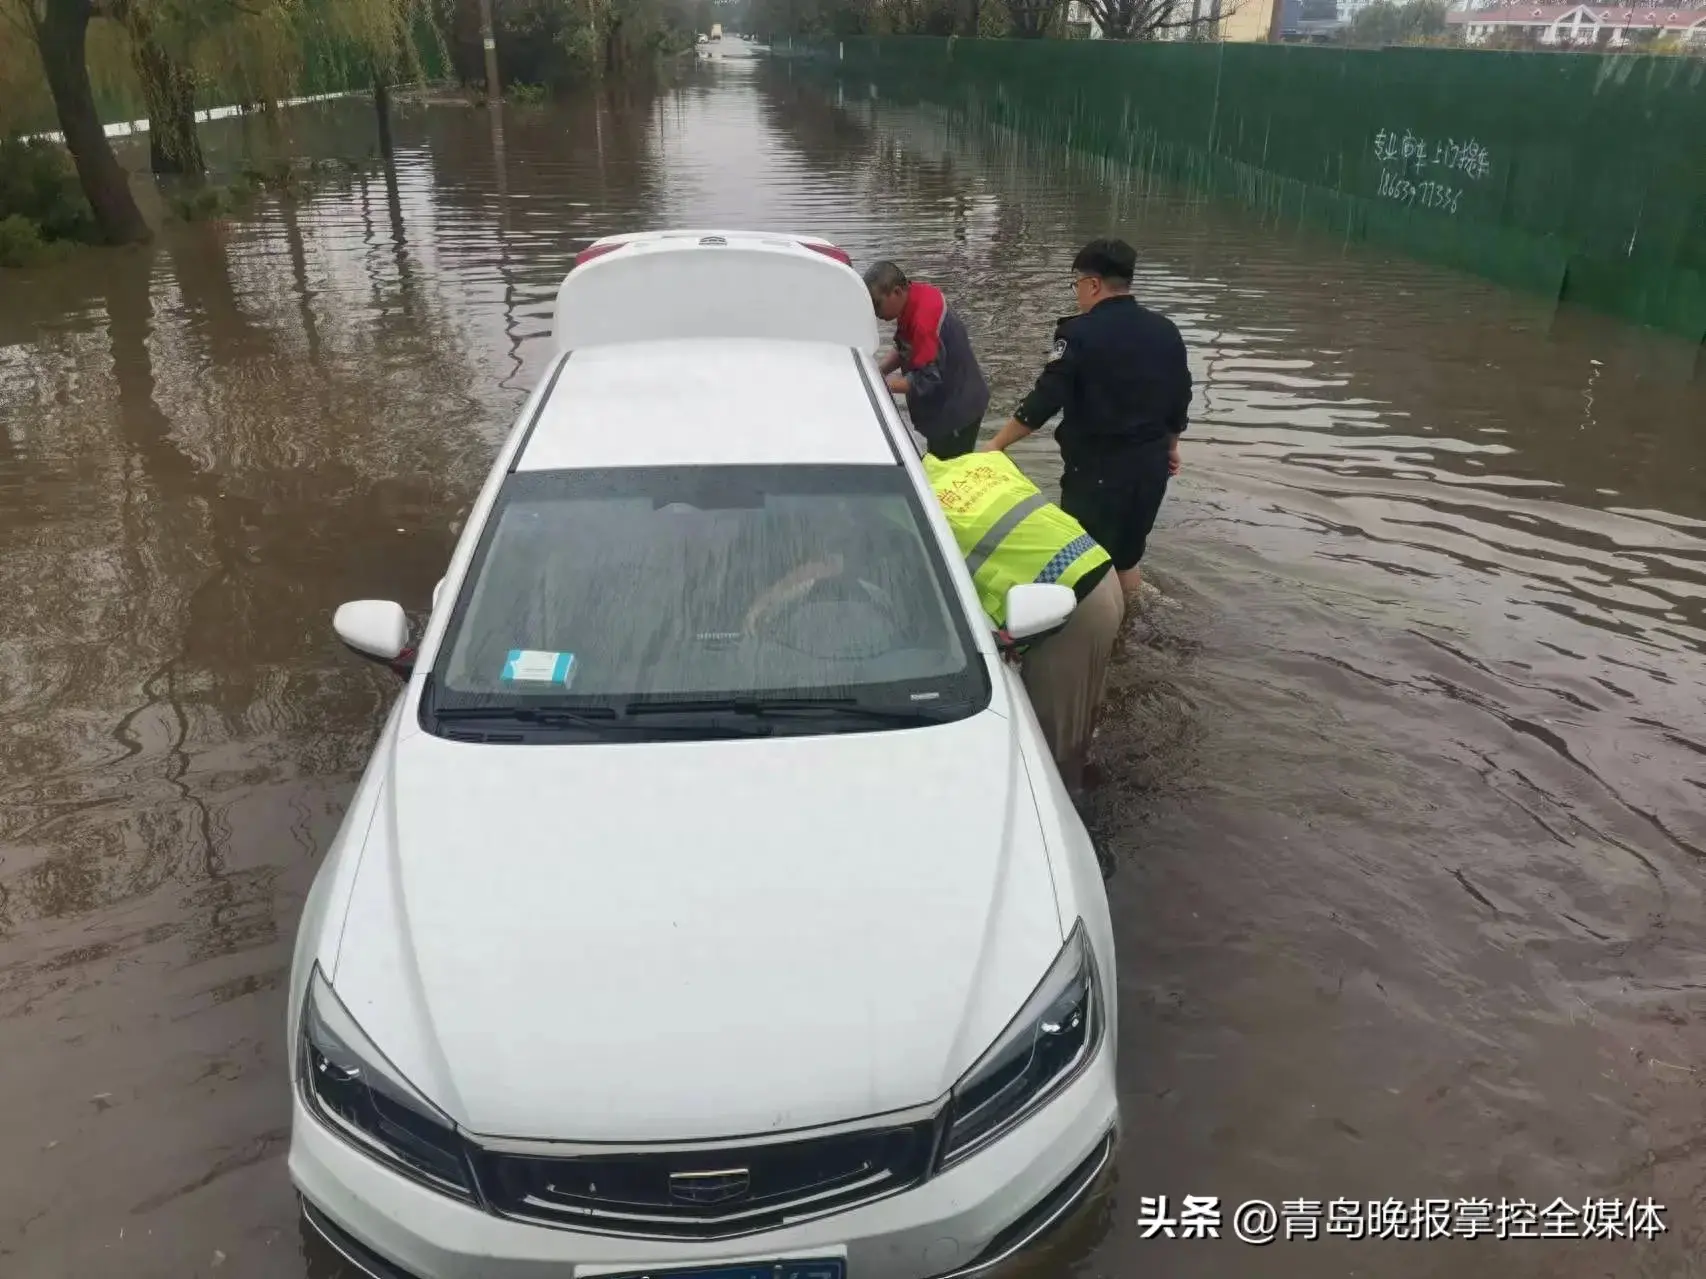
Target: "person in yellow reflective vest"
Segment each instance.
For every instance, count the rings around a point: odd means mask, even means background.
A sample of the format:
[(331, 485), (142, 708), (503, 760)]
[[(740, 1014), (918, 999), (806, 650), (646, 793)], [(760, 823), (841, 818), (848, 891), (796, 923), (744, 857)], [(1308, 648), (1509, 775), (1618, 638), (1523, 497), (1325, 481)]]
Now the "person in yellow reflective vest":
[(1013, 586), (1033, 582), (1056, 583), (1073, 588), (1079, 603), (1064, 626), (1023, 651), (1020, 675), (1067, 790), (1077, 798), (1082, 791), (1089, 750), (1101, 704), (1110, 655), (1123, 620), (1124, 598), (1109, 554), (1090, 537), (1078, 521), (1044, 497), (1003, 452), (981, 452), (944, 461), (928, 454), (922, 459), (926, 474), (966, 562), (983, 608), (996, 628), (1005, 630), (1006, 593)]

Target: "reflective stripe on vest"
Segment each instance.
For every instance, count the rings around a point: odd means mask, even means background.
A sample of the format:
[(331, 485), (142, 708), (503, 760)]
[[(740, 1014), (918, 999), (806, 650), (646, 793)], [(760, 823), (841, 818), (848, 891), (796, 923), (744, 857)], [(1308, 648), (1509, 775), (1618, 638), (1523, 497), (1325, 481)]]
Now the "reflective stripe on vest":
[[(1069, 567), (1081, 557), (1100, 548), (1087, 533), (1079, 536), (1060, 550), (1034, 579), (1038, 583), (1056, 584)], [(1082, 570), (1074, 579), (1082, 576)], [(1102, 559), (1109, 558), (1103, 553)]]
[(926, 456), (925, 470), (971, 573), (983, 608), (997, 626), (1005, 625), (1006, 593), (1012, 586), (1033, 582), (1074, 586), (1087, 573), (1110, 559), (1074, 518), (1047, 500), (1003, 453), (981, 453), (945, 461)]
[(975, 576), (1004, 539), (1028, 516), (1047, 505), (1046, 499), (1039, 493), (1035, 493), (1010, 508), (982, 535), (974, 546), (965, 553), (968, 570)]

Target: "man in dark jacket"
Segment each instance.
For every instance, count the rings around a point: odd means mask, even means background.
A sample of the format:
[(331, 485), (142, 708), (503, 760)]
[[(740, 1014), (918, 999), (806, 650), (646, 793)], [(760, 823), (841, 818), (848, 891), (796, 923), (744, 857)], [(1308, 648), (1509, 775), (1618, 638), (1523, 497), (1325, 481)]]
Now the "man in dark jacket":
[(1129, 292), (1135, 266), (1135, 249), (1119, 239), (1102, 239), (1088, 243), (1072, 261), (1073, 283), (1079, 314), (1058, 321), (1050, 357), (1030, 393), (986, 448), (1002, 450), (1064, 412), (1055, 434), (1062, 456), (1061, 504), (1112, 557), (1128, 598), (1140, 585), (1139, 563), (1171, 476), (1179, 470), (1179, 437), (1186, 429), (1192, 386), (1183, 339), (1171, 320), (1138, 304)]
[(914, 429), (926, 438), (930, 453), (943, 460), (973, 452), (989, 398), (988, 387), (972, 349), (965, 326), (938, 289), (926, 283), (909, 281), (902, 269), (889, 260), (873, 263), (864, 276), (878, 318), (895, 323), (895, 348), (884, 357), (879, 366), (891, 391), (904, 395)]

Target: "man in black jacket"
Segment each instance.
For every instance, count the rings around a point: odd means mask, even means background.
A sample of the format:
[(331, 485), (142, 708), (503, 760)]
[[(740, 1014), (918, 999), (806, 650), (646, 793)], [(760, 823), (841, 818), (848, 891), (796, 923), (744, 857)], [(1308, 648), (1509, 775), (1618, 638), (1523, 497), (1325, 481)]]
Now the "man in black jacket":
[(1128, 598), (1140, 585), (1139, 563), (1170, 478), (1179, 468), (1179, 437), (1186, 429), (1192, 386), (1183, 339), (1171, 320), (1142, 306), (1129, 294), (1137, 256), (1132, 246), (1118, 239), (1099, 239), (1086, 244), (1072, 261), (1073, 283), (1079, 313), (1058, 321), (1050, 357), (1034, 386), (1009, 421), (984, 448), (1002, 450), (1064, 412), (1055, 434), (1062, 453), (1061, 505), (1111, 555)]

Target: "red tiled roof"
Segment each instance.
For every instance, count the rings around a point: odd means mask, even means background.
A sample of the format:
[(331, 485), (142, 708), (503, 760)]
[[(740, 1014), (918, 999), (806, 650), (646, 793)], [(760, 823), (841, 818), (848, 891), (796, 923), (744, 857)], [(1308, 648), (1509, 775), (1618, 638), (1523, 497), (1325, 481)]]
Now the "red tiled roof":
[(1582, 9), (1586, 20), (1610, 26), (1661, 27), (1668, 29), (1685, 29), (1706, 22), (1706, 9), (1671, 9), (1661, 5), (1526, 5), (1519, 2), (1475, 11), (1451, 11), (1446, 16), (1447, 23), (1454, 24), (1495, 25), (1550, 25)]

